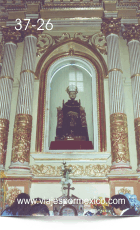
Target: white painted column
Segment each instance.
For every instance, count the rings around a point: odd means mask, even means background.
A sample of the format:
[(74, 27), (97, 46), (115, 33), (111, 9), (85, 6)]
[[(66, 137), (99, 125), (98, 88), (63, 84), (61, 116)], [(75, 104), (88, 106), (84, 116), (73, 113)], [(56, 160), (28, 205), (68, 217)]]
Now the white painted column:
[(25, 36), (24, 43), (24, 48), (22, 64), (21, 71), (20, 83), (19, 88), (17, 104), (15, 122), (13, 138), (13, 145), (12, 158), (11, 162), (10, 171), (17, 170), (23, 171), (25, 172), (29, 172), (30, 168), (29, 166), (30, 156), (31, 131), (32, 129), (32, 107), (33, 101), (34, 81), (35, 75), (34, 75), (36, 60), (36, 47), (37, 39), (36, 32), (35, 30), (35, 34), (29, 34), (29, 30), (27, 36)]
[(0, 169), (4, 169), (5, 165), (7, 146), (9, 127), (10, 113), (11, 109), (12, 89), (13, 89), (14, 73), (15, 63), (17, 43), (19, 38), (20, 38), (20, 34), (19, 32), (15, 32), (15, 28), (14, 30), (13, 27), (4, 27), (2, 30), (5, 42), (4, 49), (4, 54), (1, 72), (0, 79)]
[(110, 108), (110, 115), (116, 113), (123, 113), (125, 112), (124, 99), (124, 94), (123, 83), (120, 56), (119, 43), (119, 39), (118, 35), (114, 34), (111, 34), (106, 37), (107, 43), (107, 58), (109, 82), (109, 90)]
[(137, 171), (140, 172), (140, 44), (139, 40), (140, 36), (140, 25), (136, 24), (128, 24), (124, 26), (123, 37), (125, 40), (126, 38), (128, 43), (129, 57), (130, 62), (131, 82), (133, 99), (133, 106), (134, 115), (135, 135), (136, 139), (137, 157), (137, 164), (138, 166)]
[(119, 45), (119, 34), (121, 26), (121, 24), (120, 19), (106, 18), (104, 18), (103, 21), (101, 30), (105, 34), (107, 42), (107, 57), (109, 84), (109, 89), (110, 111), (110, 124), (111, 142), (112, 164), (112, 170), (131, 169), (130, 164), (129, 152), (128, 143), (127, 117), (125, 113), (125, 108), (124, 93), (122, 73), (121, 64)]

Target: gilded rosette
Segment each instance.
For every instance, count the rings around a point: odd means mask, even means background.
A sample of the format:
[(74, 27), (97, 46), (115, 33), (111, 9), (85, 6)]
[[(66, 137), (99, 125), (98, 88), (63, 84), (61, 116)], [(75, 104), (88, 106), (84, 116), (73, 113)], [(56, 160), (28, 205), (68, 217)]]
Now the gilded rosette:
[(125, 27), (125, 31), (123, 33), (123, 38), (128, 40), (126, 41), (129, 42), (132, 40), (138, 40), (139, 42), (140, 36), (140, 25), (138, 24), (123, 24), (125, 25), (124, 29)]
[(8, 139), (9, 125), (9, 120), (5, 119), (0, 119), (0, 165), (1, 163), (4, 167), (5, 165), (6, 156), (7, 144)]
[(36, 27), (32, 27), (32, 25), (34, 25), (39, 26), (39, 24), (37, 25), (37, 20), (35, 19), (31, 19), (28, 25), (28, 27), (29, 28), (25, 29), (27, 25), (27, 22), (23, 21), (22, 22), (23, 30), (22, 28), (22, 33), (24, 36), (25, 37), (31, 35), (35, 36), (37, 39), (38, 37), (42, 32), (42, 30), (37, 30), (37, 28)]
[(103, 34), (107, 37), (108, 35), (112, 33), (115, 34), (119, 35), (121, 28), (121, 18), (114, 18), (110, 17), (112, 18), (103, 18), (103, 21), (101, 25), (101, 30)]
[(126, 114), (120, 113), (115, 113), (110, 116), (110, 122), (111, 140), (111, 146), (112, 158), (112, 162), (117, 162), (115, 163), (123, 162), (125, 163), (130, 161), (129, 155), (128, 140), (128, 133), (127, 122), (127, 118)]
[(7, 27), (9, 26), (2, 26), (2, 33), (4, 38), (4, 42), (6, 43), (8, 42), (12, 42), (16, 44), (17, 42), (21, 42), (23, 39), (20, 32), (14, 29), (16, 28), (12, 26)]
[(140, 117), (139, 117), (134, 120), (135, 128), (135, 132), (136, 142), (137, 154), (138, 166), (140, 163)]
[(30, 152), (31, 135), (32, 125), (32, 116), (27, 114), (17, 114), (15, 118), (15, 123), (13, 136), (13, 140), (12, 157), (12, 162), (21, 162), (19, 163), (29, 162)]

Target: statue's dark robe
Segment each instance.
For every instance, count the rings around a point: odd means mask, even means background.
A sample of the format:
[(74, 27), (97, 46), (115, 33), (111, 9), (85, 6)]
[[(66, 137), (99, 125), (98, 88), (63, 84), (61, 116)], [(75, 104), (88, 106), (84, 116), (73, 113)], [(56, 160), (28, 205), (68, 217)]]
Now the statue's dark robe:
[[(89, 141), (87, 129), (87, 124), (86, 126), (82, 126), (80, 112), (80, 103), (78, 101), (74, 100), (75, 101), (69, 100), (64, 104), (63, 102), (63, 109), (62, 107), (63, 116), (63, 120), (62, 127), (60, 128), (57, 127), (56, 132), (57, 137), (60, 137), (62, 139), (63, 137), (67, 137), (72, 134), (74, 136), (82, 136), (86, 137), (86, 141)], [(71, 116), (69, 115), (71, 112), (75, 112), (76, 115), (74, 121), (74, 125), (72, 125), (71, 118)]]

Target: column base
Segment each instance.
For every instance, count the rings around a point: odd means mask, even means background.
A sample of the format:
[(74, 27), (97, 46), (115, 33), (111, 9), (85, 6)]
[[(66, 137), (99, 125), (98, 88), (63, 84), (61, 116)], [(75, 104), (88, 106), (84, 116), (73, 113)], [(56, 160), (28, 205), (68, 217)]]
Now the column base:
[(0, 171), (4, 171), (5, 169), (5, 168), (1, 163), (0, 165)]
[(127, 170), (131, 171), (132, 169), (131, 165), (130, 167), (130, 162), (125, 163), (123, 162), (118, 162), (120, 163), (113, 162), (111, 167), (111, 171), (116, 171)]
[(22, 163), (18, 162), (14, 163), (12, 162), (9, 168), (8, 173), (13, 174), (31, 174), (29, 163), (27, 162)]
[(140, 173), (140, 165), (138, 165), (137, 172)]

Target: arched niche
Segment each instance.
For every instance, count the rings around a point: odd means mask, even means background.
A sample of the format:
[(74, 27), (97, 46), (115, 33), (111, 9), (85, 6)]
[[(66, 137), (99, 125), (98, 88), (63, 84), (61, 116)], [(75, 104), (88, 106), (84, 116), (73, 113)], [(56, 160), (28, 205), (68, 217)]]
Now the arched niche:
[[(74, 67), (78, 68), (78, 71), (82, 73), (89, 80), (84, 79), (83, 81), (87, 83), (88, 85), (89, 92), (84, 92), (79, 93), (81, 104), (85, 109), (86, 113), (89, 136), (94, 145), (94, 152), (106, 151), (106, 137), (105, 116), (104, 97), (104, 93), (103, 80), (106, 74), (105, 65), (104, 60), (101, 66), (102, 61), (102, 57), (97, 50), (93, 54), (92, 56), (86, 53), (91, 53), (92, 49), (89, 50), (89, 52), (81, 52), (81, 49), (78, 50), (74, 49), (74, 53), (72, 54), (68, 51), (63, 53), (61, 47), (59, 52), (57, 48), (57, 54), (53, 55), (50, 52), (50, 59), (46, 57), (47, 60), (45, 64), (45, 59), (43, 56), (44, 62), (43, 61), (42, 66), (40, 77), (40, 84), (38, 106), (38, 118), (37, 127), (36, 150), (38, 152), (49, 152), (49, 147), (50, 143), (55, 137), (56, 124), (57, 120), (56, 113), (56, 107), (62, 105), (62, 99), (65, 99), (66, 103), (68, 96), (65, 91), (65, 85), (67, 81), (64, 84), (64, 77), (60, 77), (61, 73), (65, 70), (67, 72), (68, 68), (70, 69)], [(60, 98), (59, 98), (52, 96), (52, 92), (56, 90), (50, 88), (55, 88), (60, 81), (59, 87), (60, 86), (57, 95), (61, 94)], [(64, 94), (61, 91), (61, 84), (63, 80), (63, 86), (62, 86)], [(57, 98), (57, 102), (55, 105), (53, 98)], [(87, 98), (84, 100), (80, 98), (83, 98), (85, 93)], [(84, 43), (83, 49), (85, 49), (85, 45)], [(87, 97), (87, 93), (91, 94)], [(87, 103), (87, 99), (91, 103)], [(70, 49), (72, 42), (70, 42)], [(100, 60), (98, 56), (101, 56)], [(91, 105), (89, 110), (89, 105)], [(98, 53), (98, 55), (95, 54)]]

